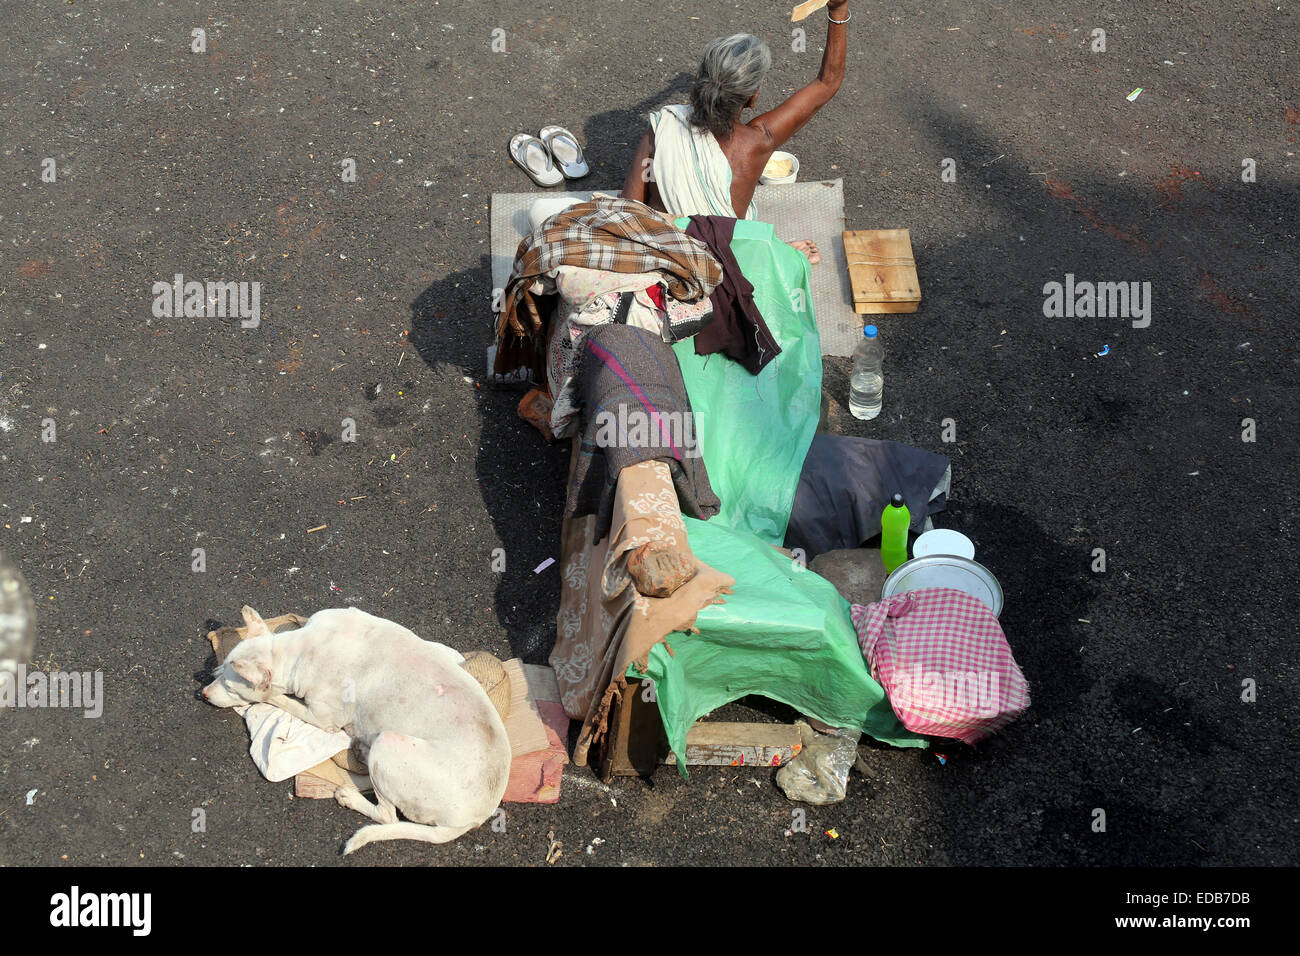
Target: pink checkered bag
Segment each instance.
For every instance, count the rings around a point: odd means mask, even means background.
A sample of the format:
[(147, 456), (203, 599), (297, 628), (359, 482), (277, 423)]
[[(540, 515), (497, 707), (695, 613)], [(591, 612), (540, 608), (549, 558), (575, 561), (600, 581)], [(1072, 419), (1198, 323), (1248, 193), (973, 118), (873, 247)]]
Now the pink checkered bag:
[(979, 599), (955, 589), (934, 588), (909, 591), (874, 604), (851, 606), (851, 616), (873, 677), (884, 687), (894, 711), (905, 727), (916, 733), (958, 739), (971, 745), (1010, 723), (1030, 705), (1028, 685), (1013, 656), (996, 616)]

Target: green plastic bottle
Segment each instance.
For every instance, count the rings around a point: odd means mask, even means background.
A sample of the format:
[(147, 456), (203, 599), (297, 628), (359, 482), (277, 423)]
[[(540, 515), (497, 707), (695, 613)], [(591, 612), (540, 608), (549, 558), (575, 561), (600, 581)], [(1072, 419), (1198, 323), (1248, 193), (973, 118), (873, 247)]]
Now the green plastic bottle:
[(899, 566), (908, 560), (907, 549), (907, 538), (910, 521), (910, 513), (901, 494), (897, 492), (882, 514), (881, 556), (887, 573), (891, 573)]

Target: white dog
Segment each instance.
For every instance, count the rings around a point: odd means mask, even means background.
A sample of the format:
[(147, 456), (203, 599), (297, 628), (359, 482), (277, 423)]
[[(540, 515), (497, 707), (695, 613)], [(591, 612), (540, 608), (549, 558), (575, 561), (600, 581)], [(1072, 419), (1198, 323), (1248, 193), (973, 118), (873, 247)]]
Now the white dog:
[[(355, 787), (336, 791), (337, 802), (373, 819), (378, 824), (361, 828), (345, 845), (345, 855), (373, 841), (407, 839), (444, 844), (481, 825), (496, 811), (507, 786), (512, 751), (504, 725), (481, 685), (460, 666), (464, 656), (446, 646), (424, 640), (398, 624), (355, 609), (329, 609), (315, 613), (301, 629), (273, 635), (256, 611), (246, 605), (242, 610), (248, 636), (231, 651), (202, 695), (219, 708), (264, 700), (330, 733), (343, 728), (367, 765), (378, 805), (371, 804)], [(398, 809), (410, 822), (398, 823)]]

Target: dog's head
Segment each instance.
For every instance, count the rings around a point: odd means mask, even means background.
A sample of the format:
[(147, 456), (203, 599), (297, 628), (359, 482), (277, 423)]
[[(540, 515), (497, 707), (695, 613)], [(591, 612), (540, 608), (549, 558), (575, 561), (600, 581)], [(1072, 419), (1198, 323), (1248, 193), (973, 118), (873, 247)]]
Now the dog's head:
[(202, 690), (202, 697), (213, 705), (224, 708), (262, 701), (274, 695), (272, 688), (272, 640), (270, 630), (257, 612), (249, 606), (244, 606), (242, 612), (247, 629), (246, 637), (233, 648), (216, 670), (214, 680)]

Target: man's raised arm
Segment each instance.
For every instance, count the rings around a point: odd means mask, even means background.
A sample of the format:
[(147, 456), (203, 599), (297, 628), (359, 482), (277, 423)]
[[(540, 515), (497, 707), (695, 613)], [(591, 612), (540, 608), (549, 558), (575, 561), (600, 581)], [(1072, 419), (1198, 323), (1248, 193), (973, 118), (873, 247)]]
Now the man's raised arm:
[(752, 119), (747, 125), (765, 132), (774, 148), (781, 146), (810, 120), (815, 113), (833, 97), (841, 85), (845, 70), (847, 23), (851, 16), (847, 8), (847, 0), (831, 0), (827, 7), (828, 27), (827, 41), (819, 73), (816, 79), (796, 92), (787, 100), (773, 109)]

